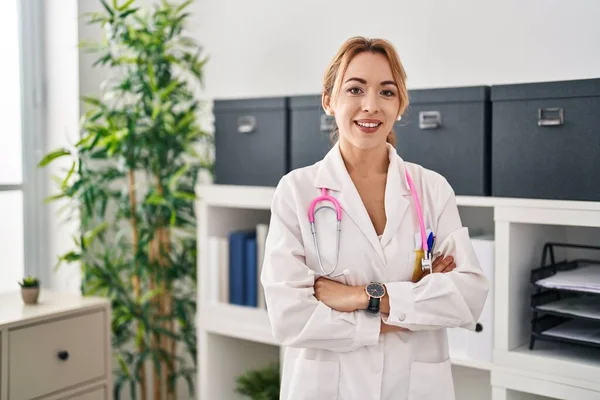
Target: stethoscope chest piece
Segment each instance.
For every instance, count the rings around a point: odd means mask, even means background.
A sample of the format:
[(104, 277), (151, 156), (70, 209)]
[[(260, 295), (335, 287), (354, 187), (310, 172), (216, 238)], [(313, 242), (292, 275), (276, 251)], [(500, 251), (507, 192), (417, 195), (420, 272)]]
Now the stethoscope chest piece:
[(421, 268), (424, 273), (426, 273), (428, 270), (430, 274), (431, 272), (432, 274), (432, 264), (431, 257), (429, 253), (426, 253), (426, 256), (421, 259)]

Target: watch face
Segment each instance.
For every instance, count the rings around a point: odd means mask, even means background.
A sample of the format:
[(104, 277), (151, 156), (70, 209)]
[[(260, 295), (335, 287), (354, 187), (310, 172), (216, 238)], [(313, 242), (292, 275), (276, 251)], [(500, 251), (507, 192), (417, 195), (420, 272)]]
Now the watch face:
[(367, 293), (372, 297), (376, 298), (380, 298), (384, 296), (385, 292), (383, 285), (379, 284), (369, 284), (366, 288)]

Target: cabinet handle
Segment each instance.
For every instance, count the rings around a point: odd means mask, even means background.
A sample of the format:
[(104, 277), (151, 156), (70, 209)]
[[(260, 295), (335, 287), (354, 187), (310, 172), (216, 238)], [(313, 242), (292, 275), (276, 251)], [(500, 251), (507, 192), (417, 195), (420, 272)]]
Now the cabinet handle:
[(441, 113), (438, 111), (423, 111), (419, 113), (419, 128), (423, 130), (428, 129), (436, 129), (440, 127), (441, 123)]
[(484, 329), (483, 328), (482, 324), (478, 323), (477, 322), (475, 329), (476, 332), (480, 332)]
[(60, 360), (65, 361), (69, 358), (69, 354), (68, 351), (59, 351), (57, 355)]
[(564, 124), (564, 108), (538, 108), (538, 126), (559, 126)]
[(257, 122), (257, 120), (255, 116), (242, 116), (238, 118), (238, 132), (241, 133), (249, 133), (253, 132), (256, 128)]

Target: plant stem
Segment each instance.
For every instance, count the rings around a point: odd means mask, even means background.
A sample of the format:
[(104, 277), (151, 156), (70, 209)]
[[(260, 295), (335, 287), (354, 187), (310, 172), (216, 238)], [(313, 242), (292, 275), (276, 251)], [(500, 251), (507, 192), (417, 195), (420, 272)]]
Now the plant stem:
[[(170, 248), (170, 238), (168, 228), (163, 226), (164, 221), (158, 221), (158, 226), (156, 229), (155, 234), (150, 243), (149, 256), (151, 264), (158, 264), (163, 270), (155, 275), (160, 278), (158, 284), (156, 280), (151, 280), (151, 290), (155, 289), (157, 285), (160, 285), (160, 294), (156, 297), (157, 317), (166, 319), (171, 313), (171, 289), (168, 284), (168, 274), (166, 269), (170, 266), (169, 258)], [(152, 347), (155, 349), (160, 349), (164, 355), (168, 355), (167, 361), (161, 361), (161, 375), (159, 375), (155, 368), (153, 378), (154, 390), (154, 399), (161, 399), (161, 382), (168, 382), (168, 378), (174, 371), (174, 354), (170, 351), (174, 346), (170, 338), (165, 335), (155, 334), (152, 339)], [(161, 327), (172, 332), (173, 325), (171, 321), (162, 321)], [(161, 198), (164, 194), (164, 187), (157, 176), (157, 190)], [(175, 399), (175, 389), (167, 386), (167, 399)]]
[[(129, 169), (128, 176), (129, 181), (128, 184), (131, 216), (130, 221), (132, 228), (132, 238), (134, 262), (134, 273), (132, 277), (132, 282), (135, 300), (138, 300), (140, 295), (140, 282), (139, 277), (137, 274), (137, 258), (139, 238), (139, 233), (137, 223), (136, 189), (134, 171), (133, 169)], [(140, 379), (140, 386), (141, 400), (147, 400), (146, 385), (146, 374), (144, 365), (142, 364), (139, 371)], [(141, 335), (141, 338), (138, 343), (138, 349), (141, 355), (145, 350), (143, 335)], [(138, 323), (138, 332), (142, 329), (141, 324)]]
[[(161, 386), (162, 376), (158, 374), (157, 366), (154, 366), (153, 371), (153, 398), (157, 400), (162, 398), (161, 393)], [(156, 236), (149, 242), (149, 259), (151, 264), (154, 265), (158, 259), (158, 251)], [(157, 313), (156, 317), (161, 317), (162, 313), (160, 304), (163, 293), (159, 293), (152, 301), (157, 309)], [(160, 343), (161, 339), (160, 334), (155, 332), (152, 336), (152, 341), (151, 345), (153, 350), (158, 350), (160, 347)], [(154, 278), (157, 274), (153, 274), (150, 278), (150, 291), (154, 291), (156, 288), (156, 279)], [(160, 360), (161, 371), (164, 371), (164, 362)]]
[[(168, 228), (162, 226), (157, 229), (158, 253), (158, 257), (159, 265), (165, 268), (161, 285), (162, 292), (160, 300), (160, 314), (166, 317), (172, 315), (172, 289), (169, 282), (167, 269), (170, 267), (169, 255), (171, 250), (170, 240), (170, 236)], [(163, 335), (161, 343), (161, 347), (165, 354), (168, 354), (167, 365), (165, 372), (165, 381), (168, 381), (168, 377), (173, 375), (175, 371), (175, 340)], [(175, 400), (176, 396), (175, 384), (172, 388), (167, 384), (167, 400)], [(172, 319), (169, 319), (163, 323), (163, 327), (170, 332), (174, 332), (174, 324)], [(164, 194), (164, 187), (159, 177), (157, 175), (157, 190), (161, 198)]]

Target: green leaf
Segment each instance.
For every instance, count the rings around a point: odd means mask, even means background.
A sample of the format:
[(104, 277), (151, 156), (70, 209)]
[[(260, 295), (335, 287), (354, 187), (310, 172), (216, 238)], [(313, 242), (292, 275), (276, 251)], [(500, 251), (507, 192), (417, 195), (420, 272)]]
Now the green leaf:
[(138, 301), (141, 305), (148, 302), (161, 294), (162, 294), (162, 290), (160, 288), (156, 288), (156, 289), (151, 290), (143, 294)]
[(154, 93), (157, 89), (155, 72), (153, 63), (148, 63), (147, 70), (148, 77), (149, 81), (150, 88)]
[(88, 248), (97, 236), (108, 228), (108, 222), (105, 221), (97, 226), (95, 228), (84, 233), (83, 238), (83, 244), (84, 248)]
[(178, 14), (183, 10), (189, 6), (193, 1), (194, 0), (187, 0), (182, 3), (175, 9), (175, 13)]
[(135, 0), (130, 0), (126, 1), (123, 5), (119, 6), (116, 5), (117, 1), (118, 0), (114, 0), (114, 6), (118, 11), (122, 11), (127, 9)]
[(103, 106), (103, 104), (100, 99), (90, 96), (81, 96), (81, 100), (86, 104), (88, 104), (99, 107), (102, 106)]
[(64, 179), (61, 185), (61, 186), (63, 190), (67, 188), (69, 179), (70, 179), (72, 175), (75, 170), (77, 163), (76, 161), (73, 161), (70, 169)]
[(40, 162), (39, 161), (38, 167), (44, 167), (46, 166), (55, 160), (61, 157), (72, 154), (65, 148), (60, 148), (44, 156)]
[(173, 192), (173, 194), (175, 198), (187, 201), (194, 201), (196, 200), (196, 196), (194, 193), (188, 192), (178, 191)]
[(177, 170), (168, 181), (168, 185), (169, 191), (173, 192), (176, 191), (177, 186), (181, 177), (185, 175), (190, 168), (190, 164), (185, 164)]
[(65, 197), (66, 195), (63, 193), (59, 193), (47, 197), (44, 199), (44, 203), (47, 204), (57, 200)]
[(112, 16), (114, 16), (114, 12), (106, 2), (105, 0), (100, 0), (100, 1), (107, 12)]

